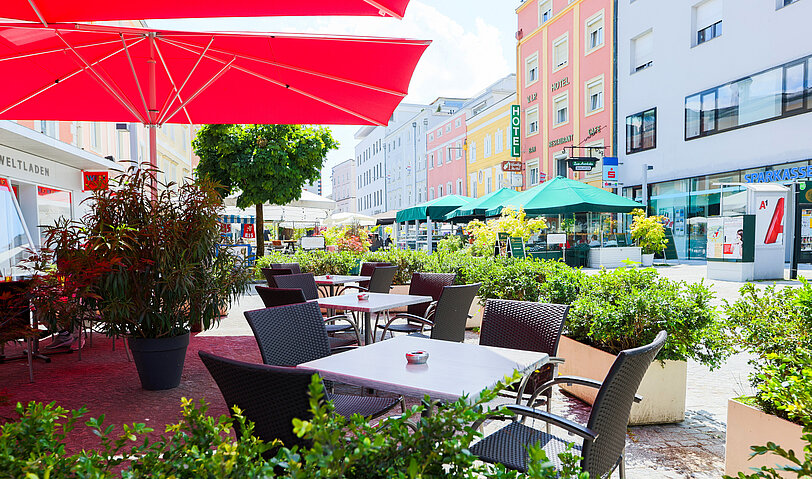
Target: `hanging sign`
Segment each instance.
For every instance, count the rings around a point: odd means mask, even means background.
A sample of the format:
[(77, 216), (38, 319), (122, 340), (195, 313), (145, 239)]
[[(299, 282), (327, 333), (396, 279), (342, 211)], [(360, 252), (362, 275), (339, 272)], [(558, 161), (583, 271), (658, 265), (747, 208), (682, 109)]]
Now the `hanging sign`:
[(520, 139), (521, 133), (521, 121), (520, 117), (521, 113), (521, 109), (519, 105), (511, 105), (511, 112), (510, 120), (511, 130), (510, 140), (511, 148), (511, 156), (515, 158), (521, 157), (521, 143)]
[(82, 171), (83, 179), (83, 191), (107, 190), (109, 186), (109, 172), (92, 172)]
[(570, 169), (574, 171), (592, 171), (596, 164), (597, 160), (593, 158), (572, 158), (568, 160)]
[(256, 238), (255, 229), (255, 225), (253, 224), (243, 224), (242, 227), (242, 237), (246, 239), (254, 239)]
[(619, 162), (617, 157), (603, 157), (603, 166), (602, 170), (603, 176), (603, 186), (606, 188), (618, 187), (618, 174)]
[(545, 172), (540, 172), (539, 175), (539, 183), (543, 183), (547, 180), (546, 179), (547, 176)]
[(503, 161), (501, 165), (503, 172), (522, 172), (522, 161)]
[(220, 223), (221, 233), (221, 234), (226, 235), (232, 234), (231, 233), (231, 224), (229, 223)]
[(0, 178), (0, 190), (6, 190), (11, 193), (11, 189), (7, 180), (7, 179), (4, 178)]

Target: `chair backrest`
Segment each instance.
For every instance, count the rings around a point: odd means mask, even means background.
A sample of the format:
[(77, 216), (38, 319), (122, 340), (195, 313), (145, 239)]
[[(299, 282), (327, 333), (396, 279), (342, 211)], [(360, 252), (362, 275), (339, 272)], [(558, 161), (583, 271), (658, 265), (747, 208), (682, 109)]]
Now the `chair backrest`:
[(389, 293), (391, 288), (392, 283), (398, 271), (398, 266), (378, 266), (373, 269), (370, 280), (367, 287), (369, 292), (378, 293)]
[[(200, 350), (198, 355), (216, 382), (231, 413), (232, 406), (237, 405), (243, 412), (244, 417), (255, 424), (254, 435), (268, 443), (278, 438), (287, 447), (309, 445), (294, 433), (292, 421), (295, 417), (306, 421), (311, 418), (308, 394), (312, 373), (294, 368), (282, 367), (248, 363), (220, 357)], [(241, 432), (237, 429), (238, 437)], [(235, 422), (235, 429), (239, 427)]]
[(306, 302), (306, 299), (301, 289), (287, 288), (271, 288), (257, 285), (255, 286), (256, 290), (266, 307), (272, 307)]
[(599, 434), (594, 442), (585, 441), (582, 451), (582, 468), (593, 477), (603, 477), (615, 466), (624, 449), (628, 422), (635, 394), (647, 370), (666, 341), (667, 335), (665, 331), (661, 331), (652, 343), (642, 347), (621, 351), (618, 355), (602, 384), (592, 407), (587, 427)]
[(445, 286), (437, 304), (433, 318), (434, 324), (431, 331), (431, 338), (434, 339), (458, 342), (463, 342), (465, 337), (465, 329), (470, 308), (474, 298), (481, 285), (480, 283), (465, 285)]
[(276, 287), (286, 289), (301, 289), (303, 292), (306, 300), (311, 300), (318, 299), (318, 288), (316, 284), (314, 275), (311, 273), (301, 273), (299, 274), (293, 274), (277, 276), (275, 278)]
[(290, 269), (292, 273), (290, 274), (301, 274), (301, 269), (299, 263), (270, 263), (270, 267), (274, 269)]
[[(394, 266), (390, 263), (386, 262), (365, 262), (360, 265), (359, 276), (369, 276), (371, 277), (376, 267), (383, 266)], [(359, 282), (359, 285), (365, 288), (369, 288), (370, 281)]]
[(263, 275), (267, 282), (269, 287), (277, 287), (275, 281), (275, 277), (281, 275), (289, 275), (294, 273), (290, 268), (261, 268)]
[(555, 304), (495, 299), (488, 299), (484, 310), (480, 334), (480, 345), (541, 352), (555, 357), (563, 328), (570, 306)]
[(330, 345), (322, 314), (317, 303), (313, 302), (303, 303), (244, 312), (244, 314), (253, 332), (265, 364), (281, 366), (295, 366), (305, 362), (325, 357), (330, 355)]
[[(419, 273), (413, 273), (411, 280), (409, 291), (409, 295), (414, 295), (431, 296), (435, 302), (439, 299), (445, 286), (451, 286), (455, 279), (456, 273), (427, 273), (421, 272)], [(424, 303), (417, 305), (412, 305), (407, 307), (407, 313), (423, 317), (429, 304)]]

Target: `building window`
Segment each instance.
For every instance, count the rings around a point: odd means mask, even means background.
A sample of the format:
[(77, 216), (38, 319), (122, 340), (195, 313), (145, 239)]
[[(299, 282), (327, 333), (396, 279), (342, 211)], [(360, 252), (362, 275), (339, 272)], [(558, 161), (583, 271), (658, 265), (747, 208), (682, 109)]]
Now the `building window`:
[(776, 9), (779, 9), (792, 4), (796, 3), (800, 0), (776, 0)]
[(586, 33), (585, 53), (589, 53), (604, 44), (604, 18), (602, 10), (601, 12), (587, 20), (585, 29)]
[(98, 152), (101, 148), (101, 124), (98, 122), (91, 122), (90, 125), (91, 132), (90, 136), (91, 140), (91, 148)]
[(525, 86), (528, 86), (538, 81), (539, 77), (539, 65), (538, 54), (536, 53), (526, 59), (526, 79)]
[(443, 196), (443, 187), (442, 185), (438, 185), (437, 190), (437, 196), (438, 198)]
[(452, 159), (452, 155), (454, 150), (450, 149), (452, 148), (450, 146), (449, 149), (446, 154), (446, 158), (445, 162), (447, 163), (451, 163)]
[(448, 195), (454, 194), (452, 183), (449, 180), (446, 185), (446, 190)]
[(438, 167), (442, 166), (443, 162), (443, 153), (442, 149), (441, 149), (437, 151), (437, 167)]
[(539, 3), (539, 25), (543, 24), (548, 21), (552, 18), (552, 0), (546, 0)]
[(435, 198), (434, 193), (435, 195), (435, 191), (433, 187), (432, 186), (429, 190), (429, 200), (433, 200)]
[(653, 65), (654, 42), (653, 33), (651, 30), (631, 40), (631, 56), (632, 60), (631, 69), (631, 74), (645, 69)]
[(626, 153), (629, 154), (650, 149), (656, 148), (656, 108), (655, 108), (626, 117)]
[(461, 119), (459, 118), (458, 117), (455, 121), (455, 128), (460, 128), (461, 126)]
[(477, 154), (476, 147), (476, 142), (471, 142), (470, 147), (469, 145), (469, 150), (468, 155), (469, 153), (469, 161), (471, 162), (475, 162), (476, 160), (476, 152)]
[(586, 83), (585, 87), (587, 100), (586, 103), (586, 114), (588, 115), (602, 110), (604, 106), (604, 98), (603, 77)]
[(553, 41), (553, 71), (560, 69), (567, 65), (568, 61), (568, 35), (566, 34)]
[(471, 186), (470, 190), (471, 196), (475, 198), (478, 197), (477, 190), (477, 178), (476, 174), (472, 174), (470, 180), (471, 178)]
[(450, 133), (452, 129), (452, 127), (450, 123), (446, 125), (445, 129), (446, 133)]
[(810, 56), (690, 96), (685, 99), (685, 138), (689, 139), (708, 135), (797, 114), (810, 112), (812, 107), (812, 56)]
[(429, 157), (429, 169), (433, 169), (434, 167), (434, 154), (430, 154)]
[(526, 111), (526, 123), (527, 125), (526, 136), (530, 136), (538, 133), (539, 129), (539, 112), (538, 107), (535, 107)]
[(491, 146), (492, 146), (490, 133), (484, 137), (484, 149), (483, 156), (484, 158), (488, 158), (492, 155), (492, 150)]
[[(433, 141), (434, 139), (434, 135), (432, 132), (430, 135), (429, 133), (429, 137), (428, 141)], [(391, 149), (390, 150), (391, 152)]]
[(457, 181), (457, 194), (462, 195), (464, 194), (463, 189), (463, 182), (462, 178), (458, 178)]
[(442, 129), (443, 128), (441, 128), (437, 130), (437, 138), (442, 137), (443, 132)]
[(495, 146), (494, 150), (495, 154), (501, 153), (504, 149), (504, 135), (502, 129), (497, 129), (495, 136)]
[(527, 179), (528, 185), (532, 186), (538, 184), (539, 180), (539, 167), (538, 160), (533, 161), (528, 161), (527, 168)]
[(696, 33), (693, 46), (699, 45), (719, 36), (722, 34), (722, 0), (707, 0), (693, 8), (693, 21)]
[(554, 126), (558, 126), (564, 124), (568, 122), (568, 94), (566, 93), (562, 95), (553, 99), (553, 122)]

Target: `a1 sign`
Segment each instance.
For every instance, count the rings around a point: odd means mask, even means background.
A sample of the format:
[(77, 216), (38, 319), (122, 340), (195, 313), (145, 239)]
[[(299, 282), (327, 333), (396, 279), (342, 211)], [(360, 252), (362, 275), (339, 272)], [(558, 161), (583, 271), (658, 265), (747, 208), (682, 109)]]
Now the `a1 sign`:
[(615, 187), (619, 184), (618, 174), (619, 162), (617, 157), (603, 157), (603, 181), (604, 187)]
[(502, 161), (502, 172), (522, 172), (522, 161)]
[(521, 109), (519, 105), (511, 105), (511, 114), (510, 118), (511, 126), (510, 142), (511, 146), (511, 157), (517, 158), (521, 157), (521, 143), (520, 139), (521, 135)]

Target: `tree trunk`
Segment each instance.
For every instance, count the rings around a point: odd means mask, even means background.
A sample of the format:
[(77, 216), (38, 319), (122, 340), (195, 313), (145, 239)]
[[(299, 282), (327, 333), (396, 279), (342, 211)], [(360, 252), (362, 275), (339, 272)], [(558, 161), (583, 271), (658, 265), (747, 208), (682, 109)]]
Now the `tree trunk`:
[(257, 258), (262, 258), (265, 254), (264, 226), (263, 206), (261, 203), (256, 205), (256, 223), (255, 228), (257, 249), (256, 254)]

